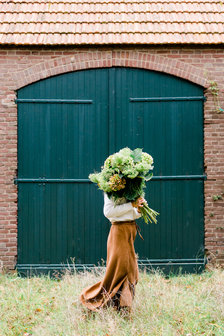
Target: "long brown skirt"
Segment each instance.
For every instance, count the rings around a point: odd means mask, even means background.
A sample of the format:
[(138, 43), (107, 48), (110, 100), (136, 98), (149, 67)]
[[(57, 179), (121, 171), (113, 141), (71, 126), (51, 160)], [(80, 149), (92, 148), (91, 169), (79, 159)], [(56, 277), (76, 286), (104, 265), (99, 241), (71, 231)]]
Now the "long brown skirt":
[(81, 293), (80, 299), (83, 305), (89, 309), (95, 311), (102, 307), (111, 305), (117, 307), (118, 309), (122, 307), (131, 307), (135, 291), (135, 286), (138, 281), (138, 266), (134, 248), (134, 242), (137, 231), (135, 221), (129, 221), (125, 222), (116, 222), (112, 223), (107, 242), (107, 252), (106, 271), (103, 280), (90, 287), (84, 289)]

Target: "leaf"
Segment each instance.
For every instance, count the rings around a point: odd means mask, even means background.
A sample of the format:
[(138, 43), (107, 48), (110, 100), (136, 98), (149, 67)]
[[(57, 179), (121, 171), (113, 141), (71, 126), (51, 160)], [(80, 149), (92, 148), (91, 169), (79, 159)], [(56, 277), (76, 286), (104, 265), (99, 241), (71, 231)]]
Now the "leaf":
[(141, 148), (136, 148), (136, 149), (132, 151), (131, 157), (133, 158), (134, 162), (135, 163), (139, 162), (141, 160), (142, 150)]
[(145, 180), (148, 181), (152, 178), (153, 174), (154, 173), (147, 173), (149, 174), (145, 175)]

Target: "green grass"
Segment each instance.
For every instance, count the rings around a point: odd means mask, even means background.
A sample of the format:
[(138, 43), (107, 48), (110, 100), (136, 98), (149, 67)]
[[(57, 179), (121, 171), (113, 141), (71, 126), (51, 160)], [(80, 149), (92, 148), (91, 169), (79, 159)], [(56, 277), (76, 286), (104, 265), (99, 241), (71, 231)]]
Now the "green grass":
[(47, 276), (22, 278), (16, 274), (0, 274), (0, 335), (26, 336), (31, 335), (46, 336), (44, 335), (83, 336), (126, 336), (162, 335), (166, 336), (183, 335), (187, 336), (204, 335), (224, 336), (224, 269), (214, 268), (199, 275), (194, 274), (174, 276), (167, 278), (160, 272), (147, 273), (141, 272), (139, 282), (136, 287), (136, 294), (130, 319), (126, 319), (111, 308), (105, 309), (97, 313), (90, 315), (82, 307), (79, 301), (80, 292), (83, 288), (96, 282), (103, 277), (103, 273), (93, 274), (95, 273), (73, 274), (67, 271), (61, 279), (51, 279)]

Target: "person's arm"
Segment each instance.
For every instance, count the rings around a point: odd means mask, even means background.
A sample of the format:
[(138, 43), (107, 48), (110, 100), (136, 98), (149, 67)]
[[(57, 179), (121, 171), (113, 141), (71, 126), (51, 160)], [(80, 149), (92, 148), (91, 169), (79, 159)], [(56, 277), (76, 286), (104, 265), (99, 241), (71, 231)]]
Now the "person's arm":
[(103, 213), (104, 211), (104, 216), (108, 218), (113, 217), (118, 217), (123, 215), (131, 210), (135, 212), (135, 208), (133, 206), (131, 202), (126, 203), (121, 205), (114, 205), (114, 202), (110, 199), (109, 198), (105, 192), (104, 195), (104, 206)]
[(133, 209), (135, 212), (135, 219), (137, 219), (141, 217), (142, 216), (140, 212), (139, 210), (138, 212), (138, 209), (134, 207)]

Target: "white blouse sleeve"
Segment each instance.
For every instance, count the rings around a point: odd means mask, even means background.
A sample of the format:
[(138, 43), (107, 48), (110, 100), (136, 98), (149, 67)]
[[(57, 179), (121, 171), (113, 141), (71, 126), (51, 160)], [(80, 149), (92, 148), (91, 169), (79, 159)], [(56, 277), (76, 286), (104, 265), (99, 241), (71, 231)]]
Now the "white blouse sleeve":
[(118, 217), (123, 215), (131, 210), (138, 210), (133, 207), (131, 202), (126, 203), (121, 205), (114, 205), (114, 202), (110, 199), (109, 198), (105, 192), (104, 194), (104, 206), (103, 213), (104, 211), (104, 216), (108, 218), (109, 217)]

